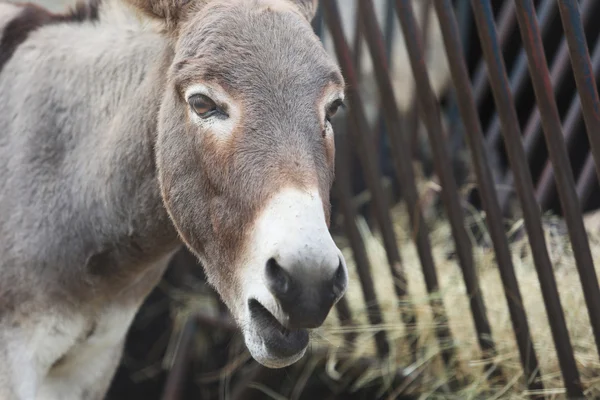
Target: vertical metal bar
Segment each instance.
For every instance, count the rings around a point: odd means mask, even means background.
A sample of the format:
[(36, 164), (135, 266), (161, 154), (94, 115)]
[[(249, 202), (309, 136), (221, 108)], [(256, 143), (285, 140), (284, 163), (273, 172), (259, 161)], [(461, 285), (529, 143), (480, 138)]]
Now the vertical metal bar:
[(388, 201), (384, 194), (380, 181), (380, 173), (376, 158), (376, 152), (373, 141), (366, 135), (368, 127), (358, 88), (358, 81), (352, 63), (351, 52), (343, 34), (339, 12), (335, 0), (322, 1), (326, 20), (334, 41), (335, 50), (342, 69), (348, 83), (348, 96), (351, 110), (350, 114), (353, 118), (353, 128), (349, 131), (355, 133), (353, 138), (361, 149), (358, 153), (361, 163), (366, 174), (366, 179), (375, 207), (376, 215), (381, 231), (392, 276), (395, 281), (395, 291), (398, 298), (401, 302), (405, 302), (401, 308), (402, 318), (408, 329), (412, 329), (416, 319), (413, 305), (407, 301), (407, 282), (402, 267), (400, 255), (390, 217)]
[(394, 23), (395, 21), (393, 13), (393, 6), (394, 8), (393, 0), (386, 0), (386, 12), (384, 32), (385, 42), (385, 52), (388, 60), (391, 60), (393, 48), (394, 28)]
[[(403, 125), (399, 112), (388, 69), (388, 62), (383, 43), (381, 32), (378, 27), (372, 2), (361, 0), (360, 8), (361, 22), (367, 45), (373, 61), (376, 79), (381, 96), (382, 112), (387, 128), (388, 135), (390, 140), (395, 170), (406, 201), (411, 226), (412, 236), (415, 243), (422, 268), (428, 292), (433, 294), (439, 290), (439, 286), (429, 238), (425, 222), (421, 210), (414, 172), (410, 156), (410, 149), (407, 145), (407, 137), (400, 132)], [(447, 345), (452, 342), (452, 338), (442, 298), (432, 299), (431, 305), (435, 320), (437, 321), (436, 334), (441, 346), (444, 361), (449, 364), (453, 356), (452, 346)]]
[(440, 25), (451, 72), (458, 100), (458, 105), (466, 132), (467, 143), (470, 148), (478, 186), (480, 190), (483, 205), (486, 215), (486, 221), (493, 244), (517, 343), (525, 378), (530, 390), (543, 390), (536, 353), (534, 348), (519, 286), (517, 281), (500, 209), (489, 165), (487, 162), (481, 127), (473, 94), (470, 89), (470, 84), (467, 69), (461, 56), (463, 52), (460, 39), (457, 21), (450, 0), (435, 0), (436, 11)]
[[(424, 64), (424, 57), (420, 34), (416, 23), (411, 0), (396, 0), (396, 12), (406, 40), (406, 46), (412, 70), (416, 84), (416, 92), (420, 107), (426, 117), (423, 121), (427, 127), (430, 145), (434, 154), (434, 160), (436, 171), (442, 186), (442, 198), (451, 227), (457, 253), (469, 297), (472, 314), (478, 335), (479, 344), (485, 357), (493, 357), (496, 353), (491, 331), (474, 263), (471, 244), (464, 225), (463, 212), (460, 202), (457, 186), (453, 175), (441, 121), (439, 106), (431, 87), (427, 70)], [(362, 13), (364, 17), (365, 26), (368, 19), (370, 1), (362, 1)], [(499, 374), (493, 374), (497, 379)]]
[[(507, 40), (509, 35), (514, 29), (516, 25), (516, 20), (514, 11), (515, 7), (514, 2), (509, 0), (510, 1), (505, 1), (500, 13), (498, 20), (498, 29), (499, 43), (503, 47)], [(483, 59), (481, 59), (475, 70), (472, 87), (473, 87), (476, 104), (480, 104), (482, 101), (488, 87), (488, 73), (486, 64)]]
[[(420, 123), (421, 122), (419, 105), (417, 99), (416, 89), (415, 87), (411, 102), (411, 106), (408, 112), (408, 119), (407, 123), (409, 128), (409, 146), (413, 154), (413, 157), (418, 154)], [(423, 13), (421, 16), (421, 27), (420, 34), (425, 47), (428, 42), (429, 14), (431, 7), (431, 0), (422, 0), (426, 2), (422, 9)], [(405, 37), (404, 40), (407, 41), (412, 39)], [(392, 7), (390, 15), (393, 16), (393, 9)]]
[[(347, 328), (353, 325), (352, 313), (348, 301), (346, 297), (342, 297), (336, 304), (336, 309), (339, 321), (341, 326)], [(344, 333), (345, 346), (349, 349), (353, 347), (356, 337), (356, 333), (349, 330)]]
[[(464, 58), (468, 57), (471, 49), (471, 45), (468, 40), (470, 36), (470, 29), (472, 25), (472, 20), (470, 10), (469, 0), (459, 0), (459, 2), (456, 13), (458, 14), (458, 20), (463, 53)], [(485, 66), (485, 63), (481, 64)]]
[[(385, 51), (388, 61), (392, 59), (394, 40), (394, 25), (395, 21), (393, 13), (393, 0), (386, 0), (386, 10), (384, 30)], [(384, 117), (383, 118), (381, 107), (379, 107), (377, 117), (376, 133), (375, 137), (379, 146), (380, 162), (381, 167), (385, 170), (386, 160), (387, 160), (385, 152), (386, 145), (385, 141), (386, 133), (386, 129)], [(356, 22), (360, 25), (360, 19)]]
[(581, 207), (585, 208), (586, 205), (598, 180), (596, 173), (597, 169), (597, 165), (592, 154), (588, 153), (585, 163), (577, 183), (577, 191)]
[[(540, 110), (543, 128), (550, 158), (554, 167), (558, 193), (572, 246), (574, 256), (579, 274), (596, 342), (598, 354), (600, 355), (600, 288), (594, 266), (587, 234), (584, 226), (581, 209), (577, 196), (573, 174), (567, 151), (564, 145), (561, 123), (554, 96), (543, 46), (532, 0), (517, 0), (517, 18), (528, 56), (531, 76), (538, 105)], [(580, 96), (585, 96), (587, 89), (580, 87)], [(585, 86), (585, 77), (580, 77)], [(597, 136), (599, 132), (593, 132), (592, 136)], [(587, 104), (592, 108), (594, 104)]]
[[(448, 119), (448, 132), (451, 134), (449, 139), (451, 143), (450, 149), (451, 155), (464, 150), (465, 132), (459, 109), (457, 96), (455, 88), (451, 87), (449, 90), (446, 114)], [(469, 41), (472, 22), (469, 0), (458, 0), (455, 13), (458, 25), (460, 42), (462, 47), (462, 56), (463, 62), (468, 58), (469, 50), (471, 45)]]
[(535, 200), (532, 181), (521, 139), (521, 133), (507, 76), (501, 48), (498, 41), (490, 0), (471, 0), (474, 15), (490, 77), (491, 86), (501, 121), (510, 163), (514, 173), (516, 186), (523, 210), (524, 220), (541, 288), (566, 389), (570, 397), (583, 397), (579, 374), (577, 369), (560, 299), (545, 241), (540, 212)]
[[(371, 325), (381, 325), (383, 321), (381, 311), (372, 279), (370, 261), (361, 235), (356, 223), (356, 212), (352, 196), (349, 172), (350, 168), (350, 149), (345, 136), (350, 132), (346, 131), (336, 135), (336, 174), (335, 189), (338, 194), (342, 214), (344, 219), (343, 224), (346, 234), (351, 246), (367, 310), (367, 316)], [(375, 333), (375, 341), (378, 354), (382, 359), (390, 352), (386, 332), (382, 330)], [(346, 125), (348, 129), (353, 129), (352, 124), (349, 120)], [(351, 133), (352, 137), (356, 136), (357, 132)]]
[(361, 0), (357, 0), (356, 9), (355, 27), (354, 44), (354, 57), (353, 59), (357, 77), (360, 77), (362, 73), (362, 43), (361, 39), (362, 35), (361, 29), (362, 30), (361, 26), (359, 22), (360, 17), (358, 11), (358, 2)]
[(312, 21), (311, 24), (316, 35), (322, 40), (323, 40), (323, 32), (324, 34), (323, 26), (323, 22), (322, 11), (320, 5), (319, 5), (316, 12), (315, 16)]
[[(559, 5), (560, 13), (567, 40), (569, 44), (569, 49), (572, 65), (577, 87), (583, 110), (584, 119), (593, 156), (596, 163), (596, 169), (599, 178), (600, 176), (600, 104), (595, 77), (591, 63), (585, 34), (582, 21), (577, 2), (573, 0), (559, 0)], [(600, 344), (600, 337), (596, 335), (596, 342)]]

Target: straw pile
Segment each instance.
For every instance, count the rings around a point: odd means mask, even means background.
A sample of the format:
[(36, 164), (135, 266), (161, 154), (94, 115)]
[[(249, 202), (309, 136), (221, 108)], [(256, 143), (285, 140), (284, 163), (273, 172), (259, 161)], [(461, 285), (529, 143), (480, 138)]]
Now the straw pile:
[[(391, 347), (391, 356), (376, 370), (366, 371), (363, 380), (356, 385), (366, 384), (372, 379), (388, 375), (393, 371), (404, 368), (404, 373), (416, 378), (413, 384), (405, 387), (383, 388), (389, 393), (417, 394), (423, 398), (449, 398), (464, 399), (487, 398), (525, 399), (529, 393), (522, 377), (520, 362), (506, 300), (492, 248), (474, 244), (488, 241), (482, 213), (473, 210), (468, 214), (466, 224), (478, 226), (483, 234), (481, 238), (472, 237), (474, 257), (498, 355), (492, 362), (502, 368), (509, 384), (490, 384), (484, 374), (484, 362), (481, 358), (461, 271), (453, 254), (453, 242), (449, 224), (442, 216), (429, 221), (430, 237), (440, 285), (440, 294), (445, 304), (454, 341), (457, 364), (449, 370), (444, 369), (435, 335), (436, 323), (433, 319), (417, 253), (410, 236), (408, 218), (404, 205), (398, 205), (391, 211), (409, 287), (410, 299), (417, 311), (418, 351), (416, 364), (410, 360), (405, 329), (400, 317), (400, 305), (395, 296), (393, 283), (381, 239), (369, 229), (364, 221), (359, 221), (371, 262), (372, 274), (385, 322), (377, 328), (369, 325), (363, 296), (353, 262), (352, 251), (340, 237), (339, 241), (349, 265), (351, 280), (347, 296), (356, 324), (351, 328), (341, 328), (334, 312), (330, 315), (324, 328), (314, 338), (315, 345), (329, 348), (332, 362), (342, 354), (355, 356), (376, 355), (373, 336), (378, 329), (386, 330)], [(579, 279), (570, 245), (563, 222), (553, 216), (544, 216), (546, 237), (551, 259), (555, 267), (555, 274), (576, 359), (588, 398), (600, 397), (600, 366)], [(515, 221), (512, 229), (508, 231), (514, 263), (544, 382), (544, 396), (557, 399), (564, 397), (563, 385), (532, 256), (526, 237), (517, 239), (515, 234), (522, 226), (522, 221)], [(590, 222), (588, 228), (593, 255), (597, 269), (600, 265), (600, 223)], [(441, 392), (451, 377), (467, 382), (458, 392)], [(343, 333), (349, 330), (358, 334), (353, 351), (343, 347)], [(330, 374), (337, 374), (333, 366)]]

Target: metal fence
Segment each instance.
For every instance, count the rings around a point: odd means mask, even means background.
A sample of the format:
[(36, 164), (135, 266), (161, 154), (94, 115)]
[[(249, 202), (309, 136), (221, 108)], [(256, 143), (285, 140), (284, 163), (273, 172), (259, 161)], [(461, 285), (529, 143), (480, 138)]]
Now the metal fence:
[[(498, 2), (479, 0), (465, 1), (421, 0), (434, 10), (441, 30), (450, 72), (452, 98), (464, 136), (503, 286), (524, 373), (522, 378), (532, 393), (540, 393), (544, 386), (517, 279), (504, 223), (510, 192), (515, 191), (531, 248), (568, 398), (584, 398), (583, 390), (542, 226), (542, 211), (548, 209), (553, 193), (557, 194), (575, 259), (597, 348), (600, 355), (600, 291), (581, 210), (595, 193), (600, 169), (600, 103), (595, 79), (600, 67), (600, 39), (595, 46), (591, 58), (584, 24), (594, 20), (596, 0), (521, 0)], [(401, 112), (390, 76), (388, 28), (379, 24), (372, 0), (358, 0), (356, 38), (364, 39), (364, 49), (357, 40), (349, 44), (340, 13), (345, 1), (321, 0), (321, 8), (313, 26), (318, 34), (328, 34), (348, 85), (348, 110), (343, 132), (337, 132), (337, 161), (334, 195), (338, 211), (343, 217), (343, 231), (351, 246), (364, 297), (370, 308), (370, 324), (381, 324), (380, 312), (364, 242), (356, 222), (358, 210), (353, 172), (358, 163), (370, 201), (374, 221), (380, 231), (390, 270), (397, 283), (395, 296), (405, 304), (411, 304), (402, 258), (390, 216), (390, 197), (382, 181), (382, 143), (388, 143), (391, 178), (402, 189), (398, 199), (409, 209), (410, 225), (428, 292), (434, 295), (440, 288), (429, 235), (422, 211), (412, 160), (414, 120), (420, 117), (426, 127), (435, 173), (441, 187), (442, 204), (450, 224), (458, 261), (462, 271), (483, 361), (493, 359), (496, 349), (473, 258), (473, 244), (466, 231), (463, 201), (454, 173), (448, 132), (442, 121), (439, 97), (435, 95), (425, 63), (425, 39), (411, 0), (386, 1), (387, 17), (397, 18), (403, 35), (416, 87), (415, 103), (408, 113)], [(360, 87), (360, 56), (370, 55), (381, 109), (377, 116), (384, 122), (383, 138), (372, 133)], [(196, 319), (186, 327), (165, 391), (164, 399), (178, 399)], [(449, 366), (453, 357), (452, 334), (447, 325), (446, 306), (439, 297), (432, 296), (430, 306), (438, 322), (436, 336), (443, 349), (443, 359)], [(472, 15), (482, 59), (470, 71), (464, 46), (470, 43), (464, 17)], [(565, 35), (559, 37), (553, 59), (548, 62), (543, 40), (557, 9)], [(569, 153), (583, 119), (589, 144), (584, 150), (577, 177)], [(566, 112), (558, 112), (555, 90), (572, 70), (576, 89), (565, 106)], [(514, 56), (510, 76), (507, 70), (504, 54), (512, 29), (517, 29), (523, 43)], [(523, 117), (515, 106), (528, 85), (533, 93), (531, 112)], [(385, 358), (390, 350), (385, 331), (375, 334), (377, 354)], [(548, 156), (534, 181), (531, 160), (542, 147)], [(402, 308), (402, 319), (409, 333), (416, 323), (416, 316), (410, 306)], [(352, 323), (349, 305), (343, 300), (336, 306), (341, 323)], [(493, 153), (501, 145), (508, 161), (504, 169), (490, 163), (498, 156)], [(488, 363), (489, 378), (498, 381), (507, 378), (498, 366)], [(493, 98), (492, 111), (484, 119), (481, 108), (489, 89)], [(201, 323), (236, 329), (233, 325), (204, 318)], [(507, 185), (510, 191), (497, 190)]]

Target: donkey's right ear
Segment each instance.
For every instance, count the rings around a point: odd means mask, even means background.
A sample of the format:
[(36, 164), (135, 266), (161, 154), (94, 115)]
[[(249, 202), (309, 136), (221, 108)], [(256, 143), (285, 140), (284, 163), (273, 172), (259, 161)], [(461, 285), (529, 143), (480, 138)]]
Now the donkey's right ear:
[(184, 14), (187, 8), (193, 0), (123, 0), (128, 3), (143, 14), (150, 18), (164, 23), (166, 30), (172, 30), (177, 27), (179, 21)]
[(318, 0), (289, 0), (297, 6), (304, 17), (310, 22), (312, 21), (316, 14), (319, 2)]

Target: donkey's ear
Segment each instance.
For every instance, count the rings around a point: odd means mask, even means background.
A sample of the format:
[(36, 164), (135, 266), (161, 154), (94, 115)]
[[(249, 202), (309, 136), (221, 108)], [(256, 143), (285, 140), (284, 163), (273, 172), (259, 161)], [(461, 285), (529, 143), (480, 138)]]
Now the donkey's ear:
[(310, 22), (311, 22), (315, 15), (317, 11), (319, 0), (289, 0), (293, 3), (298, 7), (304, 17)]
[(171, 29), (177, 26), (178, 22), (183, 14), (188, 5), (193, 0), (123, 0), (145, 15), (153, 19), (161, 21), (164, 23), (167, 29)]

